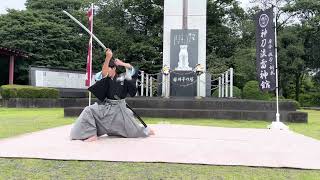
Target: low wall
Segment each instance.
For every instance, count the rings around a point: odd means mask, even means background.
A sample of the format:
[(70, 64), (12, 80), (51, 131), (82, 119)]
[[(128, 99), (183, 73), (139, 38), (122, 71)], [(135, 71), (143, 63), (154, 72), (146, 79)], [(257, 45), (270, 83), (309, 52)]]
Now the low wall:
[[(144, 117), (181, 118), (205, 118), (224, 119), (247, 120), (256, 120), (275, 121), (275, 108), (276, 110), (275, 102), (269, 101), (244, 100), (242, 99), (222, 99), (206, 98), (201, 100), (192, 98), (173, 98), (167, 99), (156, 97), (152, 98), (146, 97), (137, 97), (133, 98), (129, 98), (125, 101), (140, 115)], [(80, 114), (84, 107), (88, 105), (88, 99), (84, 98), (71, 98), (49, 99), (18, 99), (4, 99), (0, 100), (0, 104), (2, 107), (31, 108), (52, 108), (63, 107), (64, 109), (65, 116), (77, 116)], [(308, 114), (303, 112), (297, 112), (294, 102), (280, 102), (280, 117), (282, 121), (289, 122), (301, 122), (306, 123), (308, 120)], [(97, 100), (93, 98), (92, 103), (96, 102)]]

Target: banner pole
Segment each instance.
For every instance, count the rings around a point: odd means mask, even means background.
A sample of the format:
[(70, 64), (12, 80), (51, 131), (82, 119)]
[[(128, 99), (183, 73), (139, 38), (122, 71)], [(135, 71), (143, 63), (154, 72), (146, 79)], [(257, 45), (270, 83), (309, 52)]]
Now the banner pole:
[(274, 9), (275, 15), (275, 20), (274, 24), (275, 28), (274, 27), (275, 33), (275, 60), (276, 68), (275, 66), (276, 70), (276, 101), (277, 107), (276, 118), (276, 122), (280, 122), (279, 104), (279, 90), (278, 73), (278, 52), (277, 35), (277, 26), (276, 11), (276, 7), (275, 6), (273, 7), (275, 10)]
[(275, 0), (273, 5), (272, 5), (274, 16), (274, 24), (275, 42), (274, 40), (275, 46), (274, 44), (275, 52), (275, 61), (276, 79), (276, 120), (275, 122), (271, 122), (273, 123), (267, 127), (270, 129), (285, 130), (287, 130), (289, 129), (289, 127), (285, 125), (285, 124), (280, 121), (279, 104), (279, 91), (278, 74), (278, 53), (277, 34), (277, 1)]

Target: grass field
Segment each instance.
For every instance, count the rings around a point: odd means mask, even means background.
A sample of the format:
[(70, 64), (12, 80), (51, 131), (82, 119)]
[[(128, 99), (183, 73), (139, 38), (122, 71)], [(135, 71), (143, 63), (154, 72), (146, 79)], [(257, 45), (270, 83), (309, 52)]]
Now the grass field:
[(10, 109), (4, 108), (0, 108), (0, 138), (10, 137), (21, 134), (27, 133), (58, 126), (69, 124), (73, 122), (74, 118), (64, 118), (63, 109), (24, 109), (8, 108)]
[[(277, 180), (284, 179), (312, 179), (316, 180), (320, 179), (320, 171), (310, 170), (303, 170), (279, 168), (261, 168), (234, 166), (187, 165), (179, 164), (157, 163), (128, 163), (110, 162), (88, 161), (62, 161), (46, 160), (22, 159), (0, 158), (0, 180), (5, 179), (273, 179)], [(63, 109), (16, 109), (0, 108), (0, 138), (10, 137), (26, 133), (63, 125), (71, 124), (75, 118), (63, 118)], [(226, 127), (249, 128), (264, 128), (271, 123), (260, 121), (244, 121), (199, 119), (195, 120), (177, 119), (144, 118), (148, 124), (163, 123), (200, 125)], [(320, 111), (306, 111), (309, 115), (309, 124), (296, 124), (290, 123), (288, 124), (291, 130), (320, 140)]]

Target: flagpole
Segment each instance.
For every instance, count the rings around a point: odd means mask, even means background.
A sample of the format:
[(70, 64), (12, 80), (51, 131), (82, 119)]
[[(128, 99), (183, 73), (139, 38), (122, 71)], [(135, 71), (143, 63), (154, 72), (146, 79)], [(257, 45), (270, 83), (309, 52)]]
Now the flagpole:
[[(276, 5), (277, 4), (275, 4), (274, 4), (272, 8), (275, 10), (273, 10), (274, 12), (274, 22), (275, 44), (274, 49), (275, 47), (275, 61), (276, 77), (276, 122), (280, 122), (279, 104), (279, 93), (278, 76), (278, 52), (277, 35), (277, 19), (276, 14), (277, 16), (276, 9)], [(276, 0), (275, 1), (275, 3), (276, 3)]]
[[(90, 45), (91, 43), (90, 48), (90, 65), (89, 78), (90, 76), (89, 81), (89, 86), (93, 85), (92, 84), (92, 51), (93, 47), (92, 49), (93, 44), (92, 42), (93, 36), (92, 38), (93, 32), (93, 14), (94, 16), (93, 2), (91, 5), (91, 14), (89, 18), (90, 21), (90, 17), (92, 18), (90, 22), (90, 33), (91, 31), (90, 38)], [(89, 107), (91, 104), (91, 93), (89, 90)]]
[(280, 121), (279, 104), (279, 90), (278, 73), (278, 52), (277, 35), (277, 0), (274, 0), (274, 4), (272, 5), (274, 16), (274, 24), (275, 42), (274, 40), (275, 46), (274, 44), (275, 52), (275, 61), (276, 79), (276, 121), (273, 121), (271, 125), (268, 126), (269, 129), (287, 130), (289, 129), (289, 127)]

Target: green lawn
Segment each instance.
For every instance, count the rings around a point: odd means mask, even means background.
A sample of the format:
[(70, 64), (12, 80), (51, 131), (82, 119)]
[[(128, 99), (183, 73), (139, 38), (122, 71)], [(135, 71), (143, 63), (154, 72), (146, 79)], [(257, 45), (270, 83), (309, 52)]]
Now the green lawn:
[[(320, 171), (277, 168), (261, 168), (233, 166), (186, 165), (180, 164), (156, 163), (129, 163), (109, 162), (87, 161), (62, 161), (46, 160), (22, 159), (0, 158), (0, 180), (5, 179), (276, 179), (313, 179), (315, 180), (320, 179)], [(72, 123), (75, 118), (63, 118), (63, 109), (16, 109), (0, 108), (0, 138), (10, 137), (25, 133)], [(222, 120), (209, 120), (203, 119), (195, 120), (144, 118), (148, 124), (160, 123), (185, 124), (226, 127), (253, 128), (264, 128), (271, 123), (260, 121), (244, 121)], [(290, 129), (308, 136), (320, 139), (320, 111), (304, 111), (309, 113), (309, 124), (289, 124)]]
[(5, 108), (0, 108), (0, 138), (10, 137), (13, 136), (25, 133), (37, 131), (43, 129), (69, 124), (73, 122), (74, 118), (64, 118), (63, 109), (35, 109)]

